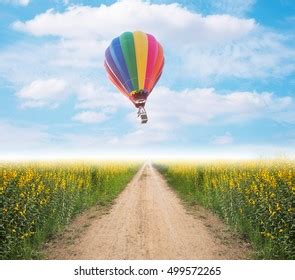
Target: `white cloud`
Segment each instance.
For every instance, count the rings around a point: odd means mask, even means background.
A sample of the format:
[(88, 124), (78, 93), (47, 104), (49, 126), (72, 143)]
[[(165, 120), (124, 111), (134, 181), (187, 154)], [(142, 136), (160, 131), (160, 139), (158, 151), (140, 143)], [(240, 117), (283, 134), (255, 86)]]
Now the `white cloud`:
[(285, 38), (281, 35), (276, 34), (268, 31), (263, 32), (258, 32), (254, 33), (249, 37), (244, 38), (237, 42), (221, 45), (217, 48), (213, 46), (200, 47), (197, 49), (193, 47), (187, 50), (186, 55), (182, 57), (183, 71), (191, 77), (207, 79), (214, 77), (218, 79), (226, 77), (234, 77), (246, 79), (257, 78), (264, 78), (276, 76), (283, 76), (295, 70), (295, 51), (284, 45)]
[[(154, 130), (147, 126), (132, 132), (126, 134), (121, 137), (108, 134), (103, 131), (95, 132), (80, 133), (67, 132), (53, 133), (49, 131), (49, 127), (22, 123), (16, 124), (3, 121), (0, 120), (0, 131), (6, 133), (0, 133), (0, 159), (39, 158), (50, 158), (54, 159), (70, 157), (71, 158), (82, 158), (87, 157), (98, 158), (102, 156), (112, 155), (115, 159), (119, 156), (126, 158), (126, 156), (136, 156), (140, 157), (151, 158), (156, 155), (159, 157), (182, 158), (226, 158), (276, 157), (280, 156), (291, 157), (295, 157), (295, 151), (291, 143), (294, 143), (294, 136), (286, 141), (291, 145), (262, 144), (258, 145), (253, 144), (247, 145), (229, 145), (230, 149), (222, 145), (211, 146), (207, 148), (195, 146), (189, 146), (178, 149), (174, 147), (168, 146), (171, 136), (164, 131)], [(163, 149), (163, 141), (165, 144), (166, 149)]]
[(20, 99), (22, 103), (22, 107), (55, 107), (59, 105), (60, 101), (64, 99), (67, 95), (66, 88), (67, 84), (64, 80), (60, 79), (56, 79), (40, 80), (41, 79), (33, 81), (30, 85), (24, 87), (15, 94)]
[[(135, 130), (124, 134), (119, 137), (115, 136), (110, 140), (110, 144), (115, 145), (137, 146), (156, 145), (165, 142), (166, 146), (173, 141), (184, 144), (191, 141), (184, 131), (198, 129), (205, 126), (212, 125), (217, 125), (221, 126), (228, 125), (261, 119), (266, 119), (285, 122), (295, 121), (295, 106), (293, 98), (288, 96), (284, 97), (277, 96), (272, 93), (264, 92), (260, 93), (254, 92), (237, 92), (221, 93), (213, 88), (199, 88), (181, 91), (176, 91), (163, 87), (158, 87), (150, 96), (147, 103), (146, 108), (149, 119), (148, 123), (143, 126), (136, 118), (135, 110), (128, 115), (129, 121), (134, 124)], [(233, 136), (228, 132), (223, 135), (217, 135), (211, 139), (207, 139), (208, 142), (217, 145), (215, 146), (233, 144), (234, 140)]]
[(30, 2), (30, 0), (16, 0), (17, 3), (22, 6), (27, 6)]
[[(295, 51), (288, 47), (288, 42), (293, 40), (285, 35), (278, 34), (257, 24), (254, 19), (242, 19), (234, 16), (221, 14), (204, 16), (177, 4), (155, 4), (138, 0), (122, 0), (108, 6), (104, 5), (96, 7), (74, 5), (63, 12), (59, 12), (52, 9), (24, 22), (18, 21), (13, 23), (13, 28), (38, 36), (44, 36), (51, 35), (60, 37), (60, 41), (51, 46), (45, 45), (41, 55), (47, 54), (49, 67), (56, 67), (102, 68), (104, 52), (110, 40), (126, 30), (142, 30), (154, 34), (164, 46), (166, 57), (166, 67), (170, 67), (168, 78), (185, 77), (190, 80), (213, 82), (225, 78), (240, 78), (244, 79), (278, 77), (290, 74), (295, 70)], [(253, 4), (253, 0), (240, 1), (224, 0), (219, 3), (220, 7), (238, 7), (245, 11)]]
[(104, 42), (101, 42), (90, 40), (85, 41), (81, 40), (70, 41), (65, 40), (61, 40), (56, 42), (45, 42), (36, 44), (27, 42), (19, 42), (6, 48), (0, 49), (0, 78), (8, 82), (18, 90), (32, 81), (40, 79), (45, 80), (49, 77), (56, 77), (68, 81), (69, 84), (82, 83), (86, 81), (97, 82), (98, 80), (102, 83), (108, 84), (103, 64), (103, 57), (106, 46)]
[(233, 40), (241, 37), (248, 33), (255, 28), (255, 21), (251, 19), (240, 19), (227, 15), (215, 15), (205, 16), (192, 12), (177, 4), (153, 4), (139, 0), (121, 0), (109, 6), (103, 5), (98, 7), (78, 6), (73, 6), (61, 13), (53, 10), (49, 10), (42, 14), (38, 15), (33, 19), (25, 22), (17, 21), (12, 26), (17, 30), (28, 32), (37, 36), (51, 35), (58, 36), (65, 38), (86, 38), (84, 37), (98, 38), (101, 40), (109, 40), (121, 33), (127, 30), (136, 30), (141, 29), (156, 35), (161, 40), (173, 42), (174, 46), (177, 42), (183, 44), (198, 44), (204, 41), (215, 42)]
[(27, 6), (30, 2), (30, 0), (0, 0), (0, 3), (12, 4), (22, 6)]
[(84, 111), (77, 114), (73, 117), (73, 120), (83, 123), (90, 123), (88, 124), (95, 123), (99, 123), (104, 121), (107, 120), (107, 116), (103, 113), (96, 112), (92, 111)]
[(129, 107), (131, 103), (125, 96), (118, 92), (111, 92), (105, 88), (95, 84), (89, 82), (79, 86), (76, 90), (77, 94), (77, 103), (76, 108), (81, 109), (102, 109), (108, 112), (112, 112), (116, 111), (120, 107)]
[(91, 68), (102, 68), (103, 64), (102, 62), (104, 59), (104, 50), (108, 47), (108, 42), (103, 40), (101, 41), (94, 38), (80, 39), (82, 38), (73, 38), (75, 39), (65, 40), (63, 39), (55, 44), (54, 46), (51, 46), (51, 48), (55, 49), (55, 54), (50, 61), (50, 64), (59, 67), (68, 67)]
[(284, 97), (279, 97), (267, 92), (262, 93), (250, 92), (231, 92), (226, 94), (222, 94), (212, 88), (206, 88), (187, 90), (177, 92), (164, 87), (159, 87), (153, 92), (149, 99), (146, 107), (152, 123), (156, 125), (165, 127), (165, 124), (170, 125), (172, 124), (182, 126), (188, 124), (200, 124), (200, 125), (213, 123), (228, 123), (245, 121), (260, 118), (276, 119), (280, 116), (283, 118), (282, 114), (288, 111), (292, 114), (294, 107), (294, 102), (292, 98), (288, 96)]
[(225, 145), (232, 144), (234, 141), (234, 139), (231, 134), (227, 132), (228, 133), (224, 133), (226, 134), (220, 136), (216, 136), (212, 139), (212, 143), (216, 145)]

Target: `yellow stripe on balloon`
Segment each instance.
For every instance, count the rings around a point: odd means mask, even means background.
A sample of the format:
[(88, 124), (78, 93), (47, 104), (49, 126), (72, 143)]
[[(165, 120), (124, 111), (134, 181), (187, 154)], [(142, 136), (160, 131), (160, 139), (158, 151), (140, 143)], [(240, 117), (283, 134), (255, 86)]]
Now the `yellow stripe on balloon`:
[(146, 34), (142, 32), (138, 31), (137, 31), (133, 33), (136, 56), (137, 69), (138, 77), (138, 82), (139, 90), (144, 88), (146, 72), (147, 67), (148, 47), (148, 39)]

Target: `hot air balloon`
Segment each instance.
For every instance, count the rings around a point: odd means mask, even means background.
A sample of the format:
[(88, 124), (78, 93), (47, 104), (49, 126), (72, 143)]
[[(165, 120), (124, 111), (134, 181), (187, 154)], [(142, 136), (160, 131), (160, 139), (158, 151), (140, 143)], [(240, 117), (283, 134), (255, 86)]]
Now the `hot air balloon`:
[(118, 37), (112, 40), (110, 46), (106, 49), (104, 65), (108, 76), (111, 81), (121, 93), (128, 97), (138, 110), (138, 115), (141, 119), (141, 123), (146, 123), (148, 119), (145, 108), (146, 100), (161, 76), (164, 64), (163, 48), (154, 36), (140, 31), (134, 32), (125, 32)]

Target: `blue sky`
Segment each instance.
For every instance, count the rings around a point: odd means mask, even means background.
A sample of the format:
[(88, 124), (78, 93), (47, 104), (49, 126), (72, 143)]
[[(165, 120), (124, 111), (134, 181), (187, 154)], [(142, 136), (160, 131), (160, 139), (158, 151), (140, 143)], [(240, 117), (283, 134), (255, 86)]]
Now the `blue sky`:
[[(233, 0), (159, 1), (123, 0), (119, 1), (63, 0), (38, 1), (34, 0), (0, 0), (0, 158), (34, 157), (131, 156), (149, 156), (153, 155), (181, 157), (185, 156), (217, 158), (222, 157), (254, 157), (295, 156), (295, 78), (294, 74), (295, 64), (295, 5), (293, 0)], [(136, 116), (136, 110), (126, 98), (120, 95), (108, 80), (103, 67), (104, 51), (112, 39), (127, 30), (141, 30), (154, 35), (164, 46), (166, 64), (162, 78), (150, 96), (146, 106), (149, 117), (149, 124), (142, 126)]]

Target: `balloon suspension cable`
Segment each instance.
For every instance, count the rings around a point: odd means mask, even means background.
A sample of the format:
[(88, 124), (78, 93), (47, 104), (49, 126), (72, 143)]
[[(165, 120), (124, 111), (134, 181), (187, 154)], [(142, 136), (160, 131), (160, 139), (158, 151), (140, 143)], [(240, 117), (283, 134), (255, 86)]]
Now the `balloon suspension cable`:
[(142, 106), (141, 105), (138, 109), (138, 117), (142, 118), (141, 119), (141, 122), (142, 124), (147, 123), (148, 119), (146, 111), (144, 107)]

